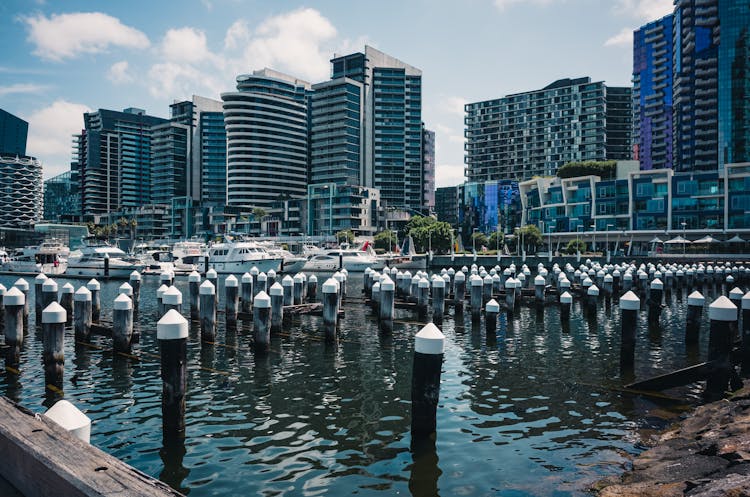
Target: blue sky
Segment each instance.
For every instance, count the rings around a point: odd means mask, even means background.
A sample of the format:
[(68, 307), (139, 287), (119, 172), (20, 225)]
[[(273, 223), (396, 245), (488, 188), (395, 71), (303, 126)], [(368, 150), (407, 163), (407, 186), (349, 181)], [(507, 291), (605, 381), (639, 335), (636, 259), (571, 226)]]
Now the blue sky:
[(167, 117), (169, 104), (196, 94), (219, 99), (220, 92), (233, 90), (236, 75), (268, 66), (314, 83), (327, 79), (331, 55), (362, 50), (365, 42), (423, 70), (423, 121), (436, 132), (437, 186), (460, 184), (463, 173), (463, 103), (500, 97), (506, 94), (540, 88), (559, 78), (586, 76), (615, 85), (630, 85), (632, 66), (632, 29), (671, 12), (671, 0), (382, 0), (375, 2), (333, 1), (314, 2), (237, 0), (130, 1), (4, 1), (0, 5), (0, 107), (30, 121), (28, 152), (43, 160), (46, 178), (68, 170), (71, 157), (71, 136), (83, 126), (82, 113), (92, 109), (139, 107), (154, 115)]

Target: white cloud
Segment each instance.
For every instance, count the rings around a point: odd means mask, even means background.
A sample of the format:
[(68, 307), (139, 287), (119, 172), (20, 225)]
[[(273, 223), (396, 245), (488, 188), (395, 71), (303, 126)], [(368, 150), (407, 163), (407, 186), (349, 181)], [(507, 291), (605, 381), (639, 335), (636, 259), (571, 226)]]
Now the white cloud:
[(458, 96), (443, 96), (440, 98), (440, 102), (439, 106), (441, 111), (450, 114), (459, 116), (463, 118), (465, 114), (464, 106), (468, 102), (465, 98)]
[(0, 86), (0, 97), (13, 94), (19, 94), (38, 93), (44, 91), (50, 87), (47, 85), (42, 85), (31, 83), (18, 83), (5, 86)]
[(440, 164), (436, 166), (436, 187), (454, 186), (464, 182), (465, 179), (464, 174), (464, 165), (448, 164)]
[(629, 28), (623, 28), (619, 33), (609, 38), (605, 41), (604, 46), (627, 47), (632, 47), (633, 41), (633, 29)]
[(88, 12), (53, 15), (48, 18), (42, 14), (23, 18), (29, 29), (28, 40), (35, 45), (34, 54), (44, 59), (59, 61), (68, 58), (72, 58), (84, 53), (99, 53), (107, 50), (111, 46), (115, 46), (140, 49), (149, 47), (149, 41), (145, 34), (138, 30), (121, 23), (119, 19), (100, 12)]
[(554, 3), (561, 3), (566, 0), (494, 0), (494, 4), (498, 10), (504, 11), (503, 10), (516, 4), (525, 4), (548, 5)]
[(64, 172), (69, 169), (72, 151), (71, 140), (71, 135), (79, 133), (83, 127), (83, 113), (90, 111), (89, 107), (83, 104), (69, 102), (65, 100), (57, 100), (50, 105), (40, 109), (25, 117), (29, 124), (29, 133), (27, 145), (27, 154), (38, 157), (43, 162), (45, 178)]
[(240, 45), (248, 41), (250, 37), (250, 29), (246, 20), (242, 19), (237, 19), (228, 29), (225, 36), (224, 45), (225, 49), (232, 50), (240, 48)]
[(656, 20), (668, 14), (673, 12), (674, 6), (672, 0), (616, 0), (615, 5), (615, 13), (629, 16), (638, 20), (647, 22)]
[(196, 63), (208, 60), (213, 59), (214, 55), (208, 50), (205, 32), (191, 27), (184, 27), (177, 29), (169, 29), (166, 33), (160, 45), (160, 50), (164, 58), (169, 61), (176, 62)]
[(107, 78), (111, 81), (116, 84), (125, 84), (134, 81), (133, 76), (129, 72), (129, 63), (126, 61), (120, 61), (113, 64), (109, 69), (107, 74)]
[(222, 91), (226, 91), (227, 87), (221, 80), (188, 64), (183, 64), (172, 62), (154, 64), (148, 71), (149, 84), (149, 92), (155, 97), (178, 99), (189, 98), (192, 94), (197, 93), (201, 90), (206, 90), (211, 94), (217, 96)]

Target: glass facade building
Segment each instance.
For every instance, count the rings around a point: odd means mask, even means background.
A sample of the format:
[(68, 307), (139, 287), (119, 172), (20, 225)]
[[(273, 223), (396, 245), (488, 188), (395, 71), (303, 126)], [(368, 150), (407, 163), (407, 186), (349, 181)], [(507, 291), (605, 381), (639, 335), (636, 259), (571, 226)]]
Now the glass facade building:
[(24, 120), (0, 108), (0, 154), (11, 155), (25, 156), (28, 131), (28, 123)]
[(674, 143), (672, 97), (673, 75), (673, 21), (674, 17), (670, 14), (659, 20), (647, 24), (634, 32), (633, 63), (633, 90), (632, 99), (633, 121), (633, 159), (640, 161), (640, 169), (647, 170), (673, 167), (673, 147)]
[(48, 221), (60, 223), (80, 221), (81, 217), (80, 188), (80, 183), (77, 172), (73, 171), (67, 171), (44, 182), (44, 213), (43, 218)]
[(315, 236), (327, 235), (331, 236), (342, 230), (351, 229), (356, 235), (374, 235), (377, 225), (377, 212), (380, 201), (379, 192), (375, 189), (353, 185), (340, 185), (332, 183), (309, 185), (306, 198), (306, 231), (308, 235)]
[(452, 186), (448, 187), (443, 187), (435, 189), (435, 210), (438, 221), (446, 222), (453, 226), (458, 226), (459, 222), (459, 192), (462, 186)]
[(436, 132), (423, 128), (422, 156), (423, 164), (423, 196), (422, 205), (424, 209), (434, 213), (435, 207), (435, 133)]
[(465, 106), (466, 175), (470, 183), (501, 179), (522, 180), (537, 175), (554, 175), (560, 166), (572, 161), (629, 159), (632, 127), (631, 88), (608, 87), (602, 82), (592, 82), (589, 77), (573, 79), (561, 79), (540, 90), (510, 95), (499, 99), (470, 103)]
[(11, 155), (0, 155), (0, 227), (9, 227), (22, 228), (31, 226), (42, 218), (43, 210), (43, 197), (42, 164), (35, 158), (13, 154)]
[(197, 156), (200, 162), (200, 194), (199, 198), (202, 204), (221, 205), (226, 204), (226, 132), (223, 112), (201, 112), (199, 126), (199, 139), (200, 152)]
[(189, 129), (187, 125), (170, 122), (152, 127), (153, 132), (151, 147), (152, 156), (151, 161), (152, 165), (151, 182), (151, 203), (167, 205), (171, 204), (175, 197), (186, 197), (186, 177), (188, 169), (188, 157)]
[(460, 186), (460, 198), (459, 223), (463, 240), (469, 240), (475, 228), (484, 233), (491, 233), (499, 230), (505, 234), (512, 234), (519, 225), (521, 204), (520, 200), (519, 183), (511, 180), (499, 180), (497, 181), (475, 182), (467, 182)]
[(251, 74), (237, 76), (237, 91), (222, 94), (224, 118), (227, 134), (227, 205), (246, 208), (270, 208), (272, 203), (281, 199), (305, 195), (307, 183), (308, 143), (308, 98), (311, 87), (308, 83), (264, 68)]

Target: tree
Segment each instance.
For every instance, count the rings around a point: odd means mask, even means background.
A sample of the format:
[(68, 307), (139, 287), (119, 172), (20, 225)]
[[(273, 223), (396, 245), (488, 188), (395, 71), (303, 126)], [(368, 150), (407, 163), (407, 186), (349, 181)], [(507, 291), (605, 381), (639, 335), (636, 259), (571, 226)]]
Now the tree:
[(616, 161), (611, 160), (609, 161), (599, 161), (569, 162), (558, 168), (557, 176), (561, 178), (567, 178), (591, 175), (599, 176), (603, 179), (614, 179), (616, 175)]
[(133, 217), (130, 221), (129, 225), (130, 229), (130, 235), (131, 239), (135, 239), (135, 236), (137, 225), (138, 224), (136, 219)]
[(476, 248), (477, 251), (481, 251), (483, 246), (487, 248), (489, 241), (486, 234), (480, 231), (472, 232), (471, 240), (472, 238), (472, 248)]
[(374, 237), (374, 243), (375, 249), (378, 249), (389, 252), (392, 251), (397, 242), (396, 234), (391, 230), (386, 230), (376, 234)]
[(504, 246), (504, 232), (493, 231), (490, 235), (488, 242), (488, 248), (491, 250), (502, 250)]
[(343, 230), (336, 233), (336, 239), (341, 242), (345, 242), (351, 245), (354, 243), (355, 236), (351, 229), (346, 229), (348, 230)]
[(574, 254), (578, 252), (584, 252), (586, 248), (586, 243), (579, 239), (570, 240), (563, 251), (568, 254)]
[[(517, 230), (517, 235), (524, 245), (524, 250), (534, 253), (536, 251), (537, 247), (543, 244), (542, 234), (538, 227), (532, 224), (533, 225), (527, 225)], [(532, 251), (528, 249), (532, 247)]]
[(265, 217), (269, 214), (268, 213), (264, 208), (260, 207), (254, 207), (252, 211), (253, 216), (256, 220), (260, 221)]

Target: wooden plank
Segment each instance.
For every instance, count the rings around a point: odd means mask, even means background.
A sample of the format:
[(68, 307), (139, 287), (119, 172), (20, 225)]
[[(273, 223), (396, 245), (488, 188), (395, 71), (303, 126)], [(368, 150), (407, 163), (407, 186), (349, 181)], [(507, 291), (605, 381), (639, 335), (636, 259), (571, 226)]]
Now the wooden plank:
[(630, 389), (659, 391), (685, 385), (706, 379), (709, 374), (714, 371), (715, 367), (712, 362), (706, 362), (691, 366), (675, 371), (630, 384), (624, 387)]
[(26, 497), (50, 497), (55, 496), (78, 497), (110, 496), (125, 497), (145, 497), (178, 496), (182, 495), (164, 483), (152, 478), (93, 446), (79, 440), (54, 423), (25, 409), (2, 397), (0, 401), (0, 453), (5, 455), (0, 462), (0, 474)]

